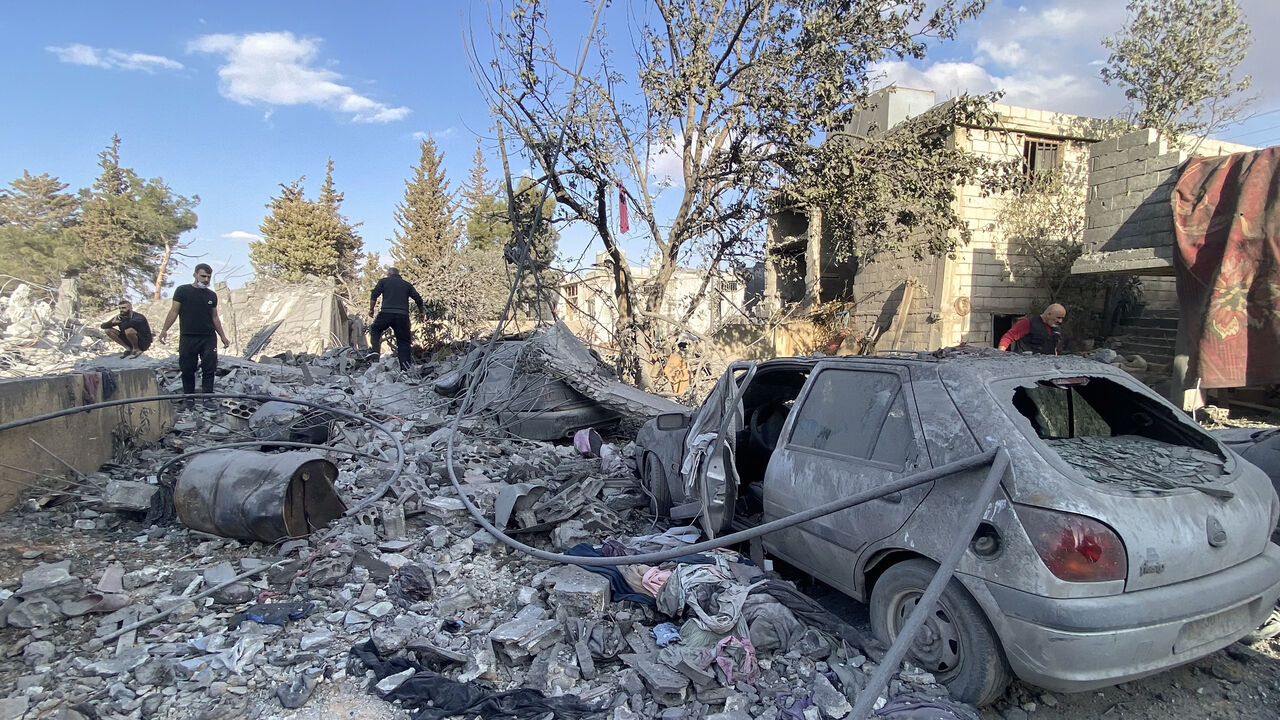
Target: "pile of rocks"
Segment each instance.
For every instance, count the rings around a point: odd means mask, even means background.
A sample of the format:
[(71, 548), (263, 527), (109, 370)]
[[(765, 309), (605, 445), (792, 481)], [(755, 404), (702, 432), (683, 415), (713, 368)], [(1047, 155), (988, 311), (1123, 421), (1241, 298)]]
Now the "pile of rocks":
[[(92, 498), (43, 499), (0, 518), (0, 566), (0, 718), (281, 718), (344, 698), (372, 698), (400, 717), (427, 676), (482, 698), (523, 687), (553, 698), (570, 695), (613, 720), (703, 718), (844, 718), (875, 665), (860, 648), (836, 641), (814, 648), (758, 653), (750, 681), (719, 667), (674, 666), (663, 661), (654, 628), (670, 620), (648, 605), (615, 601), (609, 578), (577, 567), (538, 560), (501, 544), (474, 521), (446, 478), (444, 444), (453, 437), (455, 470), (465, 494), (490, 517), (508, 488), (541, 488), (538, 502), (517, 505), (506, 525), (523, 541), (546, 549), (621, 540), (660, 532), (630, 477), (630, 447), (623, 446), (610, 465), (567, 446), (508, 437), (482, 420), (464, 417), (456, 434), (450, 427), (450, 402), (396, 370), (392, 359), (371, 363), (338, 353), (266, 363), (232, 362), (219, 390), (308, 399), (372, 416), (403, 443), (406, 469), (382, 499), (310, 536), (271, 545), (206, 535), (174, 523), (148, 524), (139, 502), (105, 505)], [(233, 400), (216, 408), (185, 410), (162, 444), (102, 469), (101, 485), (165, 486), (158, 467), (182, 450), (249, 437), (240, 403)], [(334, 422), (330, 445), (362, 454), (329, 453), (340, 470), (337, 487), (351, 505), (383, 487), (389, 472), (394, 445), (384, 434), (342, 418)], [(909, 692), (946, 697), (931, 675), (907, 667), (886, 690), (888, 697)], [(381, 674), (351, 653), (360, 647), (401, 669)], [(85, 604), (86, 598), (111, 593), (110, 578), (118, 577), (123, 603)], [(164, 384), (173, 387), (173, 370), (159, 368)], [(450, 369), (444, 364), (427, 368), (427, 376)]]

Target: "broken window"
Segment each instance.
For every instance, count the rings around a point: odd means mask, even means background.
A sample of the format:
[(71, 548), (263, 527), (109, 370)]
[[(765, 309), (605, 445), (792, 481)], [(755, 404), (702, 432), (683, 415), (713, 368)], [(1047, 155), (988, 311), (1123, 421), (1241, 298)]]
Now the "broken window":
[(1076, 377), (1048, 379), (1014, 389), (1013, 405), (1050, 449), (1087, 478), (1097, 482), (1156, 492), (1212, 482), (1222, 474), (1224, 461), (1212, 439), (1206, 434), (1177, 420), (1169, 409), (1154, 399), (1105, 378)]
[(1028, 137), (1024, 141), (1023, 156), (1024, 160), (1023, 167), (1025, 176), (1029, 179), (1035, 179), (1058, 168), (1060, 163), (1060, 154), (1061, 142)]
[(791, 444), (900, 467), (904, 465), (914, 445), (914, 438), (899, 376), (891, 373), (828, 369), (819, 374), (798, 413), (790, 440)]

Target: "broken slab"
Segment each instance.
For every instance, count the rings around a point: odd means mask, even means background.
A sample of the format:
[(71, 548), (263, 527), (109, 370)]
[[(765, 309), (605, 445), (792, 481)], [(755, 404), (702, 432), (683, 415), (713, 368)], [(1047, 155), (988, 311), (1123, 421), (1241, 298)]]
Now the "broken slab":
[(688, 678), (663, 664), (650, 655), (623, 654), (618, 656), (629, 666), (635, 669), (659, 704), (669, 707), (682, 705), (686, 699), (689, 682)]
[(495, 628), (489, 635), (490, 640), (499, 645), (513, 663), (521, 663), (526, 659), (559, 642), (563, 637), (563, 631), (559, 622), (547, 618), (546, 610), (536, 605), (530, 605), (520, 610), (513, 619)]
[(557, 608), (567, 610), (571, 615), (597, 617), (601, 616), (611, 596), (611, 590), (608, 578), (602, 575), (592, 573), (578, 566), (563, 566), (552, 570), (544, 577), (544, 583), (550, 585), (549, 598), (550, 603)]
[(141, 482), (117, 480), (109, 480), (103, 491), (100, 503), (103, 509), (112, 512), (132, 512), (145, 513), (150, 510), (152, 498), (158, 490), (158, 486)]

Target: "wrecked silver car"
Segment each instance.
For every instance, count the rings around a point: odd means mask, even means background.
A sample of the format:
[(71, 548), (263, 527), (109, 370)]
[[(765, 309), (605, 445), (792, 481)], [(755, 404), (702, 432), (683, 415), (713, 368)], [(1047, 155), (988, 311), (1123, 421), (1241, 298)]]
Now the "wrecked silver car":
[[(1267, 541), (1280, 516), (1280, 502), (1268, 479), (1143, 385), (1118, 369), (1081, 358), (1015, 355), (991, 351), (965, 354), (783, 359), (732, 365), (697, 412), (661, 415), (645, 424), (637, 438), (637, 463), (653, 507), (675, 519), (696, 519), (710, 537), (761, 524), (998, 447), (1006, 449), (1012, 465), (935, 610), (911, 645), (910, 660), (932, 672), (961, 699), (984, 705), (1000, 696), (1012, 675), (1054, 691), (1081, 691), (1130, 680), (1204, 656), (1241, 638), (1265, 618), (1280, 592), (1280, 547)], [(888, 495), (763, 537), (764, 550), (870, 606), (872, 627), (882, 642), (891, 642), (922, 595), (986, 471), (978, 468)]]

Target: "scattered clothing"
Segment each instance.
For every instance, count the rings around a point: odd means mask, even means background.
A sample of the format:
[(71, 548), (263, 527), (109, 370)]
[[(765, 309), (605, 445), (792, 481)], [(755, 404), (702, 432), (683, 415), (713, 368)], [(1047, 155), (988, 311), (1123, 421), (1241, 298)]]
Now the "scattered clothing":
[(352, 647), (350, 653), (353, 660), (372, 670), (378, 680), (412, 668), (416, 673), (382, 697), (414, 711), (413, 720), (440, 720), (453, 716), (479, 716), (488, 720), (516, 720), (545, 717), (549, 714), (562, 720), (581, 720), (602, 712), (599, 708), (584, 702), (574, 695), (547, 697), (537, 690), (525, 688), (504, 692), (496, 692), (474, 682), (462, 683), (432, 672), (415, 661), (404, 658), (383, 659), (379, 656), (371, 640)]
[(680, 633), (680, 629), (672, 623), (662, 623), (653, 628), (656, 644), (660, 647), (665, 647), (670, 644), (675, 642), (679, 642), (681, 638)]
[(315, 602), (292, 602), (288, 603), (259, 603), (233, 615), (229, 622), (229, 628), (233, 630), (238, 628), (243, 621), (247, 620), (262, 624), (284, 626), (288, 621), (302, 619), (311, 613), (315, 606)]

